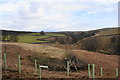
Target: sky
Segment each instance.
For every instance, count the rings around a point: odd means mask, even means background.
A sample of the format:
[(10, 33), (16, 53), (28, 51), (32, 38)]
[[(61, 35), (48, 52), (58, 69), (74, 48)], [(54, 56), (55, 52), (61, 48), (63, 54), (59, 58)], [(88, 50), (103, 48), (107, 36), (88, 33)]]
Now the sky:
[(54, 31), (52, 32), (61, 31), (85, 31), (103, 28), (117, 27), (118, 25), (118, 1), (120, 0), (0, 0), (0, 29), (8, 30), (27, 31), (45, 31), (49, 32)]

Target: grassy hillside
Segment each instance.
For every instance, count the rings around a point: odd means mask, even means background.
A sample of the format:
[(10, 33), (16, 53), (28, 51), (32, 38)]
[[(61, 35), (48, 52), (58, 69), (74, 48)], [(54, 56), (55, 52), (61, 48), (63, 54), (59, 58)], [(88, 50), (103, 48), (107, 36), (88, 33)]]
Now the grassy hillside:
[(120, 39), (119, 40), (120, 34), (118, 32), (118, 28), (114, 28), (110, 29), (104, 29), (98, 30), (100, 31), (93, 36), (87, 37), (77, 42), (77, 44), (78, 44), (80, 48), (85, 50), (99, 52), (107, 54), (115, 54), (119, 55), (120, 50), (118, 49), (120, 45), (119, 43)]
[(19, 32), (15, 31), (15, 32), (13, 31), (9, 32), (11, 31), (6, 32), (8, 31), (3, 31), (3, 36), (7, 34), (8, 35), (18, 35), (18, 41), (16, 42), (29, 43), (41, 43), (54, 42), (58, 42), (62, 44), (64, 44), (68, 42), (72, 43), (70, 44), (74, 44), (74, 43), (80, 47), (82, 49), (92, 51), (99, 52), (107, 54), (119, 54), (120, 50), (118, 49), (119, 45), (119, 42), (120, 38), (119, 40), (120, 33), (119, 35), (118, 31), (120, 28), (103, 28), (105, 29), (100, 29), (88, 31), (78, 31), (74, 32), (76, 31), (70, 32), (69, 31), (63, 32), (49, 32), (48, 34), (48, 32), (44, 35), (40, 35), (40, 33), (30, 32)]
[(118, 28), (114, 28), (112, 29), (106, 30), (102, 30), (99, 32), (95, 34), (95, 36), (99, 36), (106, 35), (111, 35), (118, 34)]

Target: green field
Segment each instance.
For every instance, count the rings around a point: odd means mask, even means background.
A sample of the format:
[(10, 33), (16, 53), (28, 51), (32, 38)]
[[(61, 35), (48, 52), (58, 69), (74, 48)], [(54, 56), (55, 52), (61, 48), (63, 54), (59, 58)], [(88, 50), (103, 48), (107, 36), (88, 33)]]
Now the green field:
[(48, 36), (66, 36), (62, 34), (51, 33), (47, 33)]
[(40, 33), (29, 33), (31, 34), (20, 35), (18, 38), (18, 42), (27, 43), (37, 43), (42, 42), (40, 43), (48, 42), (50, 41), (42, 41), (36, 39), (39, 39), (46, 38), (56, 36), (64, 36), (66, 35), (58, 34), (50, 33), (46, 33), (46, 35), (40, 35)]

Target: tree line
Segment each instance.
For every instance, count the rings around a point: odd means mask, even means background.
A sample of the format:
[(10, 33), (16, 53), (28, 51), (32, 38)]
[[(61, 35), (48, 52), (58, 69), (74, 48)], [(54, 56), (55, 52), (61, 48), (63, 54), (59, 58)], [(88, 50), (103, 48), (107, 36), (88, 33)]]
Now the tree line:
[(10, 42), (8, 41), (17, 42), (18, 40), (18, 36), (16, 35), (6, 35), (2, 36), (2, 41), (5, 41)]

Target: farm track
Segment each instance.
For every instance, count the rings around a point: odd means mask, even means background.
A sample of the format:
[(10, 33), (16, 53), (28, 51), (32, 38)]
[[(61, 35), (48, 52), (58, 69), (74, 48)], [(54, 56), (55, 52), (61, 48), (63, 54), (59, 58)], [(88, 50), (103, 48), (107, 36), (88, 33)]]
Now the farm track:
[[(104, 73), (104, 77), (107, 78), (114, 78), (115, 76), (115, 68), (119, 67), (118, 66), (118, 56), (112, 55), (107, 55), (93, 52), (83, 51), (85, 50), (80, 50), (76, 49), (78, 50), (73, 49), (74, 54), (76, 54), (79, 59), (86, 62), (86, 63), (95, 64), (96, 71), (94, 72), (98, 72), (96, 74), (99, 79), (100, 76), (99, 75), (100, 69), (98, 68), (103, 67)], [(40, 52), (40, 49), (39, 49), (41, 45), (44, 45), (42, 44), (35, 44), (19, 43), (1, 43), (4, 47), (4, 45), (8, 45), (8, 48), (12, 50), (8, 51), (10, 50), (7, 51), (11, 53), (7, 55), (11, 56), (7, 58), (9, 62), (8, 64), (10, 68), (13, 68), (11, 69), (15, 70), (18, 68), (14, 66), (17, 62), (17, 55), (19, 53), (15, 53), (19, 51), (20, 51), (20, 53), (22, 57), (23, 61), (22, 59), (22, 68), (24, 73), (24, 71), (28, 73), (30, 73), (28, 72), (34, 73), (34, 64), (28, 60), (27, 61), (26, 57), (38, 52)], [(44, 70), (43, 73), (43, 77), (46, 78), (68, 78), (67, 75), (66, 77), (66, 72), (62, 72), (50, 71)], [(87, 77), (87, 71), (82, 71), (78, 72), (75, 72), (71, 73), (71, 76), (69, 78), (81, 77)], [(51, 47), (52, 50), (53, 48), (61, 51), (61, 52), (65, 51), (61, 48), (59, 48), (52, 46), (48, 46)], [(63, 55), (57, 55), (53, 56), (56, 57), (60, 58), (60, 56), (64, 56)], [(36, 77), (34, 76), (28, 76), (31, 77)], [(3, 51), (4, 53), (4, 49), (3, 47)], [(35, 50), (34, 48), (35, 45)], [(15, 57), (16, 57), (16, 58), (12, 58)], [(25, 54), (22, 54), (23, 53)]]

